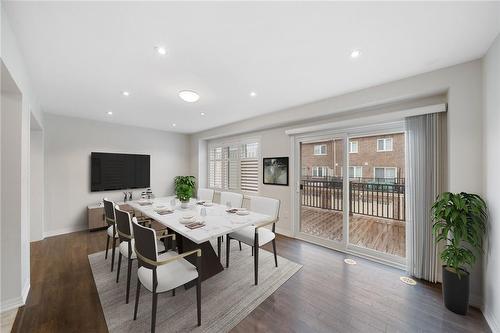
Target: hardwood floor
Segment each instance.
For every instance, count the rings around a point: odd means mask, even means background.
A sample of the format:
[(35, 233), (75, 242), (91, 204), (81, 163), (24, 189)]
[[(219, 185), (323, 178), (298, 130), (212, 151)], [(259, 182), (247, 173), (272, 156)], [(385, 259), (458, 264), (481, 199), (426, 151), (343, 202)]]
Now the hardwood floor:
[[(399, 282), (402, 271), (355, 257), (358, 265), (344, 265), (345, 254), (297, 240), (279, 236), (277, 242), (277, 249), (279, 255), (304, 265), (304, 267), (235, 327), (233, 332), (476, 332), (490, 332), (481, 313), (476, 309), (471, 309), (468, 315), (464, 317), (448, 311), (442, 306), (440, 287), (421, 282), (412, 287)], [(106, 237), (104, 231), (90, 233), (85, 231), (45, 239), (31, 244), (31, 289), (26, 306), (20, 309), (14, 324), (13, 332), (108, 332), (87, 257), (88, 254), (104, 250)]]

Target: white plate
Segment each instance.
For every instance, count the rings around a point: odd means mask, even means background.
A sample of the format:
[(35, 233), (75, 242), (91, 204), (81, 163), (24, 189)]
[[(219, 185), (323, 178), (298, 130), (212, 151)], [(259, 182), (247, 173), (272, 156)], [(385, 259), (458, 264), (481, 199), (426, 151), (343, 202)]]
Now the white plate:
[(242, 216), (251, 214), (250, 213), (250, 212), (246, 210), (238, 210), (236, 213), (236, 214)]
[(213, 206), (213, 203), (211, 202), (206, 202), (202, 204), (204, 205), (202, 206), (208, 207)]
[(179, 223), (184, 224), (188, 224), (193, 223), (197, 221), (196, 218), (192, 217), (194, 218), (189, 219), (181, 218), (179, 219)]

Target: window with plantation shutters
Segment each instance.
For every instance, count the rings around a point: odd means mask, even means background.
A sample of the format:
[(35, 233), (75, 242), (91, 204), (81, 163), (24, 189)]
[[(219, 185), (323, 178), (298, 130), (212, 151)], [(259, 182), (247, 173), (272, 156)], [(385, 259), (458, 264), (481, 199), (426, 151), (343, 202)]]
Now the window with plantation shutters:
[(214, 189), (223, 190), (254, 192), (258, 192), (259, 182), (259, 167), (260, 149), (258, 141), (250, 141), (241, 142), (232, 142), (228, 144), (219, 144), (209, 145), (208, 178), (209, 187)]
[(241, 162), (240, 160), (241, 170), (240, 172), (241, 176), (241, 190), (244, 191), (254, 192), (258, 192), (259, 176), (259, 144), (256, 142), (252, 143), (248, 143), (241, 145)]

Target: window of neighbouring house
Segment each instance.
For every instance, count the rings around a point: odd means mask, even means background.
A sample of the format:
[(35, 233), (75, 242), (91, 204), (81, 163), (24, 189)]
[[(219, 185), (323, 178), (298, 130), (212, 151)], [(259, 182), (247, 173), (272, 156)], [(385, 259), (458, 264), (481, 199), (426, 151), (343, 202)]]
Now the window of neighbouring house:
[(358, 153), (358, 141), (350, 141), (349, 144), (349, 153)]
[(327, 155), (327, 145), (325, 144), (322, 144), (318, 145), (314, 145), (314, 155)]
[(315, 177), (325, 177), (328, 175), (327, 172), (327, 167), (325, 166), (313, 166), (312, 169), (312, 176)]
[(392, 151), (393, 149), (393, 139), (391, 138), (383, 138), (381, 139), (377, 139), (377, 151), (379, 152), (383, 152)]
[(374, 170), (374, 176), (375, 180), (380, 181), (393, 182), (396, 180), (397, 176), (397, 169), (394, 167), (375, 167)]
[(349, 177), (352, 178), (362, 178), (362, 166), (349, 166)]

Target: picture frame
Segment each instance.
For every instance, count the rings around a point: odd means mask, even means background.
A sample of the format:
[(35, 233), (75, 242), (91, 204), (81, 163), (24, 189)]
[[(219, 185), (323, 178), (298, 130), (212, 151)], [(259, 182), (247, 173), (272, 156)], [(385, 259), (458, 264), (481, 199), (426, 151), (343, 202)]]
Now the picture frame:
[(268, 185), (289, 186), (289, 157), (272, 157), (270, 158), (263, 158), (263, 184)]

